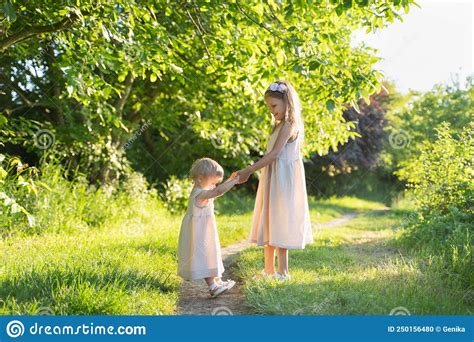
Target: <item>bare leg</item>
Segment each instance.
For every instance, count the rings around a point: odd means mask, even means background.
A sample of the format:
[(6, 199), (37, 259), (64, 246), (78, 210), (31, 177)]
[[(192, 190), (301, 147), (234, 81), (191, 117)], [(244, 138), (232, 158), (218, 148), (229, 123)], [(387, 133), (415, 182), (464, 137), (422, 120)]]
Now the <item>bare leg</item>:
[(219, 278), (217, 277), (207, 277), (209, 278), (205, 278), (205, 280), (208, 286), (212, 285), (212, 283), (217, 282)]
[(289, 274), (288, 267), (288, 249), (282, 248), (277, 248), (278, 252), (278, 273), (285, 275)]
[(275, 247), (267, 245), (265, 246), (264, 247), (264, 272), (271, 275), (275, 273), (275, 269), (274, 265), (275, 261)]

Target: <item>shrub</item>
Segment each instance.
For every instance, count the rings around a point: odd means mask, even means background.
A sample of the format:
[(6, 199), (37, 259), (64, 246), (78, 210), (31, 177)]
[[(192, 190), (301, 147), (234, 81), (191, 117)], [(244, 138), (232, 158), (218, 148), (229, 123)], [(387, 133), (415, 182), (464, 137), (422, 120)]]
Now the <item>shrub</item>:
[(422, 148), (418, 157), (404, 162), (402, 169), (397, 172), (398, 176), (407, 181), (415, 199), (417, 210), (405, 224), (406, 232), (401, 236), (404, 243), (411, 246), (430, 251), (443, 258), (450, 271), (457, 275), (468, 284), (474, 284), (473, 242), (474, 232), (474, 172), (473, 165), (474, 149), (473, 122), (466, 126), (459, 134), (455, 134), (448, 123), (444, 122), (436, 128), (437, 137), (434, 142), (426, 141)]
[(148, 204), (158, 204), (156, 190), (149, 190), (149, 185), (141, 174), (133, 172), (123, 176), (121, 180), (117, 180), (106, 185), (91, 185), (84, 174), (76, 172), (67, 172), (57, 159), (43, 160), (39, 168), (29, 168), (17, 158), (9, 158), (8, 167), (0, 169), (0, 184), (2, 188), (0, 192), (0, 231), (4, 238), (14, 234), (40, 234), (46, 232), (62, 232), (83, 229), (99, 229), (105, 225), (115, 221), (119, 224), (128, 218), (136, 216)]
[(192, 181), (188, 178), (179, 178), (173, 175), (168, 180), (165, 185), (165, 190), (162, 198), (164, 202), (166, 208), (172, 213), (179, 213), (183, 212), (186, 208), (188, 203), (189, 196), (193, 187)]

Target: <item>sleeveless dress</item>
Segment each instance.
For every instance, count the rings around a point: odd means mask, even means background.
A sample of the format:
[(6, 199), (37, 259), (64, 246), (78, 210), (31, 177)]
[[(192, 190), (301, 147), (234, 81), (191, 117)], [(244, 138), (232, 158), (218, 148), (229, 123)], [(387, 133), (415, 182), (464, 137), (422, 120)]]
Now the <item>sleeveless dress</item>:
[[(289, 249), (304, 249), (305, 245), (313, 242), (313, 237), (308, 206), (304, 165), (300, 153), (301, 138), (299, 133), (297, 138), (291, 142), (287, 142), (275, 161), (261, 169), (252, 222), (250, 241), (260, 246), (267, 245)], [(275, 129), (270, 136), (267, 147), (266, 154), (272, 150), (282, 126), (280, 123)]]
[(191, 193), (186, 213), (182, 221), (179, 237), (178, 248), (178, 275), (186, 280), (191, 280), (202, 279), (208, 277), (220, 277), (224, 271), (221, 253), (221, 249), (214, 212), (214, 199), (209, 199), (207, 205), (200, 207), (197, 203), (196, 198), (204, 189), (198, 188), (194, 188)]

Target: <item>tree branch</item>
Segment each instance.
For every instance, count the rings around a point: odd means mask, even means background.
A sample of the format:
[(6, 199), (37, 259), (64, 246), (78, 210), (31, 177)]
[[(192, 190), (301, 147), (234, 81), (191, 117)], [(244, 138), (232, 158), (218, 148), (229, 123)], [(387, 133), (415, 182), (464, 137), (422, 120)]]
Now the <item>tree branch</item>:
[(17, 43), (39, 34), (60, 31), (65, 29), (73, 25), (79, 18), (77, 14), (72, 11), (68, 16), (64, 18), (60, 21), (56, 23), (48, 25), (38, 25), (29, 27), (17, 32), (6, 38), (0, 41), (0, 52), (3, 52), (11, 46)]
[(134, 77), (131, 72), (129, 72), (126, 77), (125, 82), (125, 88), (123, 92), (117, 101), (115, 107), (117, 113), (121, 118), (123, 111), (124, 107), (130, 95), (134, 80)]
[(209, 59), (210, 64), (212, 59), (211, 56), (211, 55), (206, 43), (202, 32), (199, 26), (195, 21), (190, 13), (187, 8), (186, 11), (194, 26), (196, 27), (198, 35), (203, 43), (204, 46)]
[(19, 95), (23, 102), (24, 103), (28, 106), (32, 106), (33, 103), (29, 100), (28, 95), (20, 86), (14, 83), (9, 79), (5, 76), (0, 74), (0, 79), (5, 85), (9, 87)]
[(13, 109), (6, 109), (5, 112), (8, 116), (13, 116), (26, 110), (27, 110), (35, 108), (39, 108), (48, 119), (50, 122), (54, 122), (51, 120), (50, 113), (58, 108), (54, 107), (47, 103), (37, 102), (36, 103), (32, 103), (20, 106)]
[(243, 10), (243, 9), (236, 1), (236, 5), (242, 14), (243, 14), (251, 21), (255, 24), (267, 31), (273, 36), (282, 41), (290, 45), (292, 44), (286, 39), (282, 37), (281, 37), (270, 29), (261, 23), (258, 22)]

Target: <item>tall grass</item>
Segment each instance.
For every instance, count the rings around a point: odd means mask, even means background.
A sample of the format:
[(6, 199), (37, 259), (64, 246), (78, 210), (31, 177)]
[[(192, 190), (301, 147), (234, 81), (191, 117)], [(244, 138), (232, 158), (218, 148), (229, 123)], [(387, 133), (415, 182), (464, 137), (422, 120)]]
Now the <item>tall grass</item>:
[[(35, 218), (33, 226), (29, 225), (27, 218), (23, 213), (1, 212), (2, 236), (0, 243), (0, 314), (50, 314), (65, 315), (88, 314), (143, 314), (148, 315), (173, 314), (178, 300), (180, 279), (177, 275), (177, 243), (182, 214), (171, 214), (165, 207), (155, 190), (151, 189), (141, 175), (133, 174), (115, 184), (99, 187), (88, 185), (86, 179), (80, 175), (67, 175), (59, 164), (49, 163), (41, 168), (38, 175), (25, 180), (37, 184), (37, 195), (18, 186), (16, 179), (8, 178), (5, 185), (9, 193)], [(240, 202), (232, 205), (223, 197), (216, 200), (216, 208), (222, 200), (222, 213), (217, 215), (219, 234), (224, 245), (243, 239), (248, 233), (251, 215)], [(234, 214), (230, 207), (239, 208)]]
[(252, 279), (263, 267), (263, 257), (261, 248), (251, 248), (242, 253), (238, 261), (236, 271), (245, 283), (244, 289), (247, 303), (255, 314), (276, 315), (388, 315), (395, 310), (414, 315), (449, 315), (470, 314), (474, 313), (473, 293), (465, 290), (461, 285), (446, 281), (443, 270), (424, 255), (416, 253), (401, 252), (396, 246), (396, 239), (404, 215), (395, 211), (367, 212), (341, 226), (319, 229), (315, 242), (304, 249), (289, 252), (289, 265), (292, 281), (282, 282), (269, 279)]

